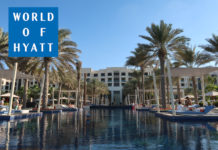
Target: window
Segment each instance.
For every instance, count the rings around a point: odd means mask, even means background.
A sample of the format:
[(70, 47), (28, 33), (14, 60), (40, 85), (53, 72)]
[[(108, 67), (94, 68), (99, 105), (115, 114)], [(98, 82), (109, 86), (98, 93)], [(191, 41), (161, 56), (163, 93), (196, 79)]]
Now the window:
[(114, 72), (114, 76), (119, 76), (119, 72)]
[(145, 72), (144, 75), (147, 76), (148, 76), (148, 72)]
[(108, 73), (108, 76), (112, 76), (112, 73)]
[(119, 82), (119, 78), (114, 78), (114, 82)]
[(119, 86), (119, 82), (113, 84), (115, 85), (113, 86), (118, 87)]
[(112, 87), (112, 83), (108, 83), (109, 88), (111, 85)]
[(127, 79), (130, 80), (132, 80), (132, 78)]
[(102, 77), (101, 82), (105, 82), (105, 79), (103, 78)]
[(87, 78), (86, 81), (89, 82), (90, 80), (90, 78)]
[(101, 76), (105, 76), (105, 73), (101, 73)]
[(121, 79), (123, 83), (124, 82), (127, 80), (124, 78)]
[(122, 86), (126, 85), (124, 84), (126, 83), (122, 83)]
[(184, 78), (181, 78), (181, 82), (184, 82)]
[(112, 78), (108, 78), (108, 82), (112, 82)]
[(95, 72), (94, 77), (98, 77), (98, 74), (96, 73)]
[(184, 83), (181, 83), (181, 86), (184, 86)]
[(87, 73), (88, 78), (90, 75), (90, 73)]
[(127, 74), (124, 72), (122, 72), (121, 75), (124, 76)]
[(128, 73), (129, 76), (132, 76), (132, 73)]

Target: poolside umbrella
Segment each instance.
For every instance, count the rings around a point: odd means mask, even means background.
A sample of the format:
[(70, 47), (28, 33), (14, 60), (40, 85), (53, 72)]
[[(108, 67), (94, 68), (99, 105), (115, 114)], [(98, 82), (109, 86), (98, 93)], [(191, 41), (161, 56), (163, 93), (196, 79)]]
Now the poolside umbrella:
[(213, 91), (206, 93), (205, 96), (218, 96), (218, 92), (214, 91)]
[(60, 97), (61, 100), (68, 100), (68, 98), (66, 97)]
[[(6, 93), (1, 95), (0, 96), (3, 97), (10, 97), (10, 93)], [(15, 98), (19, 98), (19, 96), (15, 95), (12, 96)]]
[(188, 97), (192, 99), (194, 98), (194, 95), (186, 95), (184, 98)]

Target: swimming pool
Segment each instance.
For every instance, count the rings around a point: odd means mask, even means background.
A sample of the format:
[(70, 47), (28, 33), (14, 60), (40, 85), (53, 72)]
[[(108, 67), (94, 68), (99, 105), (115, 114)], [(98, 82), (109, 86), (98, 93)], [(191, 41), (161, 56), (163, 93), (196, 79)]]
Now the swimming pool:
[(129, 110), (116, 109), (111, 110), (94, 109), (90, 111), (90, 115), (84, 112), (70, 112), (55, 114), (46, 114), (42, 117), (10, 122), (0, 122), (0, 149), (65, 149), (98, 150), (126, 149), (131, 150), (138, 149), (136, 150), (145, 149), (156, 149), (160, 150), (165, 149), (169, 150), (174, 149), (179, 150), (190, 149), (192, 150), (209, 149), (213, 150), (218, 149), (218, 122), (204, 122), (200, 123), (192, 122), (172, 122), (155, 117), (154, 114), (147, 112), (140, 112)]

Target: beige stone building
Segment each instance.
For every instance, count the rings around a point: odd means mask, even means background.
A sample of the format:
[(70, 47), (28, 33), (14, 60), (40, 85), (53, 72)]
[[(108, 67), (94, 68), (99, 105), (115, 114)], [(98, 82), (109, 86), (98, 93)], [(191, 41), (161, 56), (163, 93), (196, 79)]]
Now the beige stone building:
[[(95, 70), (90, 69), (92, 68), (82, 68), (81, 72), (82, 74), (82, 78), (84, 78), (84, 73), (88, 74), (87, 75), (87, 82), (91, 79), (97, 79), (100, 81), (105, 83), (108, 87), (110, 92), (109, 97), (111, 98), (111, 102), (114, 104), (118, 104), (122, 103), (124, 98), (123, 95), (122, 90), (125, 83), (132, 79), (131, 74), (134, 70), (126, 67), (109, 67), (105, 69)], [(147, 68), (146, 67), (144, 76), (152, 75), (151, 74), (152, 70), (151, 68)]]

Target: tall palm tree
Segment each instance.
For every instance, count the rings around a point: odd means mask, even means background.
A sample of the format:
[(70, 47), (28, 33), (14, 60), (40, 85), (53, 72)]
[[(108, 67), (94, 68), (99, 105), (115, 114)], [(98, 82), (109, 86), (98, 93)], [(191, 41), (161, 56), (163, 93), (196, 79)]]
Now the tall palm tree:
[(172, 51), (180, 49), (184, 49), (186, 43), (189, 39), (183, 36), (180, 36), (180, 34), (184, 31), (181, 29), (174, 29), (172, 28), (172, 24), (168, 24), (164, 23), (165, 22), (161, 20), (159, 25), (152, 23), (151, 26), (146, 28), (146, 32), (147, 31), (149, 35), (147, 36), (139, 35), (148, 42), (149, 42), (147, 46), (149, 46), (153, 52), (155, 56), (157, 56), (158, 57), (160, 62), (161, 76), (161, 86), (162, 104), (165, 109), (166, 108), (165, 93), (165, 68), (164, 70), (165, 61), (169, 52)]
[(218, 36), (214, 34), (213, 33), (212, 38), (209, 38), (205, 40), (209, 43), (206, 45), (199, 46), (202, 48), (207, 52), (209, 52), (210, 56), (210, 57), (214, 58), (214, 59), (216, 63), (217, 66), (218, 62)]
[(71, 41), (69, 37), (71, 33), (70, 30), (64, 29), (60, 29), (58, 33), (58, 49), (59, 53), (58, 57), (49, 57), (39, 58), (41, 57), (36, 58), (35, 64), (41, 69), (38, 69), (42, 71), (44, 70), (45, 79), (43, 95), (43, 108), (45, 108), (47, 107), (48, 99), (49, 81), (49, 72), (52, 70), (58, 70), (60, 71), (71, 70), (72, 66), (74, 66), (75, 65), (78, 58), (78, 57), (77, 53), (81, 51), (76, 48), (76, 46), (77, 46), (75, 42)]
[(151, 54), (149, 49), (143, 45), (142, 44), (138, 44), (138, 48), (135, 49), (135, 51), (132, 51), (133, 56), (128, 57), (126, 63), (127, 66), (133, 66), (140, 67), (141, 73), (141, 78), (142, 84), (141, 89), (143, 90), (142, 101), (144, 103), (145, 88), (144, 79), (145, 68), (153, 62), (153, 55)]
[[(201, 53), (199, 50), (197, 53), (196, 48), (196, 47), (192, 48), (188, 48), (184, 50), (177, 50), (174, 55), (175, 62), (174, 63), (175, 66), (184, 66), (188, 68), (191, 68), (198, 67), (207, 63), (211, 62), (213, 59), (209, 54)], [(192, 81), (196, 103), (198, 103), (198, 97), (197, 93), (196, 80), (194, 76), (192, 76)]]
[(4, 68), (4, 64), (6, 57), (7, 59), (8, 51), (8, 33), (4, 32), (2, 28), (0, 28), (0, 69), (3, 69)]

